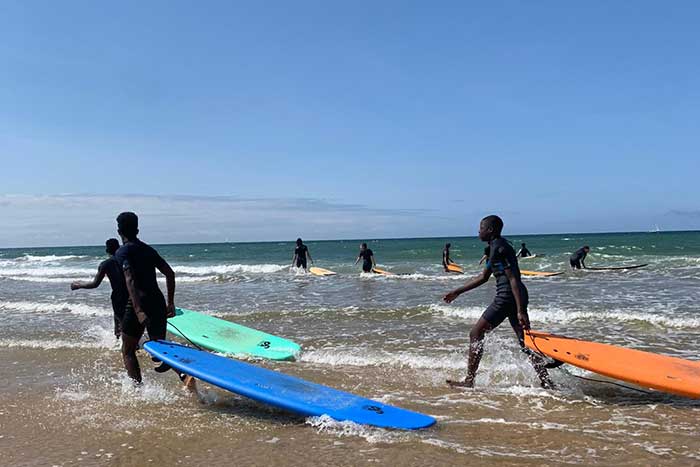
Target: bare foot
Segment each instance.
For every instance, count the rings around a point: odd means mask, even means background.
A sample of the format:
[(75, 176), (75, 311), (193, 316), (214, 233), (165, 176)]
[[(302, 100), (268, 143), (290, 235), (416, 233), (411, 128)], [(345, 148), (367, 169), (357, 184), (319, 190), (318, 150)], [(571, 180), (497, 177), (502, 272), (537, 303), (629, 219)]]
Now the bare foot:
[(196, 381), (194, 377), (187, 375), (186, 375), (183, 381), (184, 387), (186, 389), (192, 392), (196, 392)]
[(460, 381), (446, 380), (446, 383), (452, 387), (458, 387), (471, 388), (474, 386), (474, 382), (473, 378), (467, 378), (463, 381)]

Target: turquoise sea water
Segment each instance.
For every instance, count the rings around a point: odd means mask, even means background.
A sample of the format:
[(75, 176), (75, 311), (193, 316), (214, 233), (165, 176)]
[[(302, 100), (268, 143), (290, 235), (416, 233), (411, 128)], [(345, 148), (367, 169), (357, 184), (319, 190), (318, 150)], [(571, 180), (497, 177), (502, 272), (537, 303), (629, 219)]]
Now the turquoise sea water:
[[(306, 242), (317, 265), (338, 272), (337, 276), (320, 278), (290, 269), (294, 242), (167, 245), (154, 245), (177, 273), (176, 304), (289, 338), (304, 347), (297, 362), (273, 367), (304, 377), (434, 415), (440, 420), (435, 431), (400, 439), (387, 432), (350, 428), (325, 421), (307, 421), (307, 435), (285, 433), (276, 419), (255, 418), (260, 409), (246, 409), (242, 415), (236, 397), (218, 391), (214, 410), (194, 405), (186, 410), (196, 415), (200, 432), (225, 418), (227, 425), (255, 445), (260, 429), (282, 439), (286, 436), (307, 437), (308, 449), (335, 449), (337, 442), (352, 443), (357, 454), (377, 442), (415, 455), (444, 455), (445, 464), (463, 465), (465, 453), (484, 459), (509, 459), (516, 454), (540, 463), (540, 451), (550, 449), (572, 462), (615, 462), (609, 443), (614, 441), (618, 454), (645, 464), (666, 459), (654, 452), (669, 452), (688, 461), (700, 459), (697, 423), (700, 405), (670, 396), (641, 394), (622, 388), (578, 380), (561, 371), (552, 374), (560, 389), (554, 392), (541, 390), (506, 323), (489, 336), (476, 389), (464, 393), (445, 388), (444, 379), (465, 376), (467, 332), (492, 299), (496, 285), (489, 283), (447, 305), (440, 298), (468, 278), (444, 273), (439, 263), (444, 242), (451, 241), (453, 259), (474, 274), (485, 245), (475, 238), (367, 240), (380, 266), (402, 275), (390, 277), (363, 274), (353, 265), (361, 240)], [(22, 406), (22, 399), (10, 396), (28, 390), (43, 397), (37, 404), (54, 405), (66, 419), (81, 423), (87, 419), (99, 421), (100, 429), (116, 429), (132, 422), (118, 417), (106, 421), (101, 413), (125, 410), (142, 425), (128, 427), (150, 437), (149, 419), (169, 424), (157, 414), (177, 392), (176, 383), (148, 372), (145, 392), (135, 395), (127, 388), (111, 326), (108, 282), (95, 291), (69, 291), (70, 281), (91, 279), (104, 255), (100, 247), (0, 249), (0, 352), (11, 357), (0, 362), (5, 379), (5, 403)], [(643, 233), (506, 236), (517, 247), (524, 241), (532, 252), (545, 256), (521, 261), (521, 269), (568, 272), (553, 278), (524, 278), (530, 293), (530, 316), (535, 329), (697, 360), (700, 356), (700, 232)], [(588, 266), (619, 266), (649, 263), (646, 268), (608, 272), (568, 271), (568, 255), (584, 244), (591, 245)], [(505, 425), (514, 426), (513, 437), (498, 428)], [(570, 369), (574, 374), (592, 376), (581, 370)]]

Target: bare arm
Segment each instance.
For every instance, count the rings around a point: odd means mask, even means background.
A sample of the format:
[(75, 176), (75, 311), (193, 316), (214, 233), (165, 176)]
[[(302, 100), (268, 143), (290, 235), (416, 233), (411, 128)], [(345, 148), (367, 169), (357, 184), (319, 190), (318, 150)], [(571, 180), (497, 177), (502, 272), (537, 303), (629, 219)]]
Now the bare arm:
[(442, 299), (449, 304), (462, 294), (480, 286), (487, 282), (491, 275), (491, 271), (485, 268), (479, 275), (474, 277), (463, 286), (452, 291), (445, 295)]
[(294, 267), (295, 264), (298, 256), (295, 252), (295, 254), (293, 256), (291, 267)]
[(308, 258), (311, 262), (313, 264), (314, 262), (310, 254), (310, 252), (307, 248), (306, 252), (306, 256), (307, 254)]
[(96, 288), (100, 285), (103, 280), (105, 276), (105, 272), (102, 268), (98, 268), (98, 272), (92, 282), (85, 283), (78, 281), (73, 282), (71, 285), (71, 290), (84, 289), (92, 289)]
[(358, 255), (354, 263), (355, 265), (360, 261), (361, 257), (362, 256)]
[(166, 277), (167, 297), (167, 312), (166, 316), (171, 317), (175, 316), (174, 293), (175, 295), (175, 274), (173, 270), (168, 263), (164, 259), (155, 266)]
[(528, 317), (527, 313), (522, 305), (522, 300), (520, 288), (520, 280), (513, 274), (511, 269), (507, 268), (509, 269), (505, 269), (505, 274), (510, 284), (511, 290), (515, 299), (518, 319), (523, 329), (528, 330), (530, 329), (529, 317)]

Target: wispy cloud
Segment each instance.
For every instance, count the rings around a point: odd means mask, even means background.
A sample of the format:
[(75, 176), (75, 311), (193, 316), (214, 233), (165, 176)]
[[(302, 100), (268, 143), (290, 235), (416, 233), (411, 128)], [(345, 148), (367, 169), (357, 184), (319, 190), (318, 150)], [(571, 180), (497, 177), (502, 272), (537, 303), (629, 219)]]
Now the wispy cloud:
[(441, 219), (428, 210), (414, 209), (385, 209), (318, 199), (300, 198), (278, 199), (188, 196), (62, 194), (58, 195), (0, 195), (0, 213), (4, 225), (0, 233), (0, 246), (20, 246), (98, 244), (116, 233), (116, 219), (117, 213), (128, 210), (140, 215), (142, 237), (153, 243), (280, 240), (300, 236), (311, 238), (350, 238), (388, 236), (405, 236), (407, 232), (415, 232), (415, 225), (433, 226)]
[(696, 219), (696, 218), (700, 218), (700, 210), (685, 210), (673, 209), (668, 212), (669, 215), (684, 217)]

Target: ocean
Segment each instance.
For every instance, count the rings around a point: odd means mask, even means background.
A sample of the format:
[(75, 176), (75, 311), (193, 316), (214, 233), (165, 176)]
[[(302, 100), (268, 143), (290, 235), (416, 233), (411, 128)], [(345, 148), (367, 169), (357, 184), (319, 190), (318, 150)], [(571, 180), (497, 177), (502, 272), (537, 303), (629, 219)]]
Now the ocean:
[[(392, 277), (362, 274), (354, 263), (361, 240), (306, 242), (317, 265), (337, 272), (338, 276), (318, 277), (290, 270), (294, 242), (154, 245), (177, 273), (176, 305), (203, 312), (297, 341), (304, 348), (296, 362), (254, 361), (266, 367), (437, 417), (435, 427), (417, 432), (385, 430), (322, 418), (303, 419), (200, 383), (201, 400), (184, 391), (174, 374), (156, 374), (143, 352), (144, 387), (134, 388), (125, 376), (117, 342), (113, 336), (108, 281), (96, 290), (69, 291), (71, 281), (91, 279), (104, 255), (104, 246), (0, 249), (0, 423), (0, 449), (5, 465), (388, 465), (540, 464), (700, 465), (700, 401), (658, 393), (647, 394), (622, 387), (578, 378), (606, 379), (570, 366), (551, 371), (558, 390), (543, 390), (506, 322), (487, 337), (484, 357), (473, 389), (451, 389), (443, 381), (465, 377), (468, 332), (496, 293), (493, 281), (445, 305), (440, 298), (478, 272), (484, 244), (475, 238), (367, 240), (379, 266), (398, 274)], [(568, 272), (555, 278), (526, 277), (533, 329), (696, 360), (700, 359), (700, 232), (637, 233), (506, 236), (517, 248), (522, 241), (540, 257), (521, 261), (521, 269)], [(588, 266), (626, 266), (648, 263), (646, 268), (616, 271), (568, 271), (568, 255), (585, 244), (592, 246)], [(452, 259), (466, 268), (466, 276), (444, 274), (439, 260), (446, 241), (452, 242)]]

